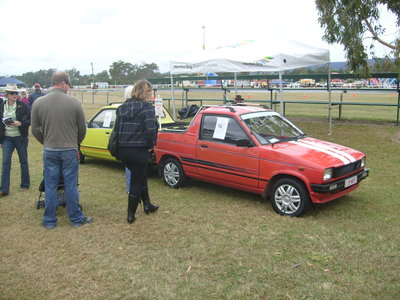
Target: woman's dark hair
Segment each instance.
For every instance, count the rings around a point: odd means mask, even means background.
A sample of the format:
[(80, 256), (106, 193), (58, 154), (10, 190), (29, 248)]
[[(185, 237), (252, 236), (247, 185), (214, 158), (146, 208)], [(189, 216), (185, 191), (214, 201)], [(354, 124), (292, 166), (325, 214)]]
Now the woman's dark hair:
[(144, 79), (141, 80), (140, 80), (135, 84), (131, 94), (132, 98), (137, 99), (141, 101), (146, 101), (148, 96), (148, 90), (153, 88), (150, 82)]

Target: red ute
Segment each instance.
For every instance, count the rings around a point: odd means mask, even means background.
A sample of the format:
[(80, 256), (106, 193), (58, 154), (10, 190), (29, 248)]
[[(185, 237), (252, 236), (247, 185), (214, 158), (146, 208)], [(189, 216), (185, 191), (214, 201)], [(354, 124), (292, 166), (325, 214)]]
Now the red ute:
[(265, 197), (270, 197), (274, 210), (283, 215), (298, 216), (307, 210), (311, 202), (318, 203), (327, 202), (342, 196), (356, 189), (361, 181), (367, 177), (369, 170), (365, 168), (365, 154), (344, 146), (308, 137), (291, 122), (274, 111), (260, 107), (239, 104), (230, 106), (206, 106), (201, 108), (186, 130), (163, 130), (159, 132), (155, 152), (164, 182), (171, 187), (177, 188), (183, 185), (188, 177), (259, 194)]

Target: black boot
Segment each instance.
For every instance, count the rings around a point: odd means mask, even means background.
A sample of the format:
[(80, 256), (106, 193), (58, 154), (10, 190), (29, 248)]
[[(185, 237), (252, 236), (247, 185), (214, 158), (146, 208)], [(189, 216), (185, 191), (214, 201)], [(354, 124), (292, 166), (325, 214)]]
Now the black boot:
[(146, 187), (142, 189), (142, 194), (141, 192), (142, 199), (144, 206), (144, 211), (146, 214), (153, 213), (158, 210), (159, 206), (156, 206), (151, 203), (150, 200), (148, 192), (148, 188)]
[(130, 224), (134, 222), (136, 218), (135, 219), (135, 215), (139, 202), (139, 197), (129, 194), (128, 199), (128, 211), (127, 222)]

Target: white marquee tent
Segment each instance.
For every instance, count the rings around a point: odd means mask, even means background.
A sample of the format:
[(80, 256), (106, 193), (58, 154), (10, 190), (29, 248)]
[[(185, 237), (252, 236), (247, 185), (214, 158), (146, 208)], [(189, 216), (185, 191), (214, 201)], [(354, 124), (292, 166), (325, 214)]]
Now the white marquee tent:
[(310, 47), (306, 45), (291, 41), (245, 41), (240, 43), (226, 46), (211, 50), (205, 50), (185, 57), (179, 60), (174, 60), (170, 62), (170, 68), (171, 74), (185, 74), (215, 72), (265, 72), (283, 71), (298, 68), (327, 63), (330, 62), (329, 50)]
[[(173, 75), (180, 74), (190, 74), (214, 72), (233, 72), (236, 80), (236, 73), (245, 72), (279, 72), (280, 79), (282, 82), (282, 73), (287, 70), (322, 64), (330, 64), (330, 58), (329, 50), (325, 49), (311, 47), (297, 42), (286, 40), (272, 40), (258, 41), (249, 40), (239, 43), (225, 46), (210, 50), (205, 50), (177, 59), (170, 61), (171, 86), (173, 87)], [(331, 106), (330, 104), (331, 100), (330, 87), (329, 88), (329, 117), (331, 125)], [(282, 85), (281, 88), (281, 111), (283, 108), (283, 102)], [(330, 77), (330, 70), (327, 76)], [(331, 82), (329, 77), (328, 84)]]

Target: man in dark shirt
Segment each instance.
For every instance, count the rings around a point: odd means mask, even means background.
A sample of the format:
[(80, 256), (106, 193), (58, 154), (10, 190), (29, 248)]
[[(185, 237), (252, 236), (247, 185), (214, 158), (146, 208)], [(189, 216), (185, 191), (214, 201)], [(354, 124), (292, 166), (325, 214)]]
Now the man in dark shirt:
[(28, 99), (28, 104), (30, 108), (31, 108), (34, 101), (38, 98), (45, 95), (42, 91), (41, 93), (41, 85), (38, 83), (37, 82), (34, 86), (35, 88), (35, 92), (30, 95)]

